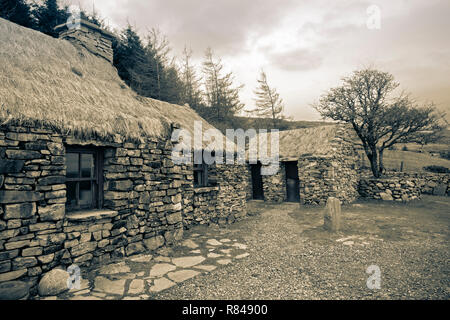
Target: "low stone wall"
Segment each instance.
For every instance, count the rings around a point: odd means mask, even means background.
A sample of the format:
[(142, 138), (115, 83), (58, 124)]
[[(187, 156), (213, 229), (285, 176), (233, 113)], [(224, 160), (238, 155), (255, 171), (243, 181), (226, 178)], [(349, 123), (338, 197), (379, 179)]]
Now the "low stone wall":
[(417, 179), (408, 179), (396, 177), (390, 178), (361, 178), (358, 188), (358, 191), (362, 198), (375, 199), (389, 201), (406, 201), (415, 200), (420, 198), (420, 188)]
[(193, 204), (192, 219), (191, 224), (206, 224), (212, 221), (216, 220), (216, 216), (217, 196), (219, 192), (219, 188), (217, 187), (208, 187), (198, 188), (194, 189), (193, 200)]
[[(384, 175), (388, 178), (399, 178), (407, 180), (414, 180), (420, 190), (421, 194), (437, 195), (444, 196), (450, 196), (450, 174), (446, 173), (415, 172), (388, 172)], [(370, 178), (372, 174), (370, 170), (365, 170), (360, 172), (364, 179)]]
[(404, 172), (397, 172), (393, 173), (389, 173), (389, 175), (405, 179), (414, 179), (418, 184), (421, 193), (424, 194), (439, 195), (443, 196), (445, 195), (450, 196), (450, 174), (440, 173), (436, 173), (420, 172), (416, 173)]
[(208, 178), (211, 182), (213, 186), (194, 188), (193, 183), (193, 172), (192, 165), (185, 165), (182, 167), (183, 181), (183, 224), (185, 228), (199, 224), (208, 224), (212, 223), (222, 225), (228, 224), (241, 219), (246, 216), (246, 203), (248, 188), (248, 173), (245, 165), (214, 164), (208, 167)]

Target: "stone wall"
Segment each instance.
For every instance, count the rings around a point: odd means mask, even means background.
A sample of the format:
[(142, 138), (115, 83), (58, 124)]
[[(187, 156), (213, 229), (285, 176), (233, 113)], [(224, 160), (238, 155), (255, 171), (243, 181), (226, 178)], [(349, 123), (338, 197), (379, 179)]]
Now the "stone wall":
[(221, 224), (225, 223), (229, 224), (242, 219), (247, 215), (247, 208), (246, 203), (247, 193), (249, 189), (248, 180), (248, 171), (245, 164), (237, 164), (233, 165), (221, 164), (217, 166), (217, 170), (216, 179), (220, 189), (219, 190), (217, 205), (216, 209), (218, 213), (218, 223)]
[[(331, 151), (326, 155), (317, 155), (307, 154), (299, 155), (297, 161), (299, 181), (300, 204), (325, 205), (328, 197), (336, 197), (343, 203), (349, 203), (353, 201), (357, 198), (358, 194), (357, 190), (359, 178), (359, 173), (358, 156), (353, 143), (352, 136), (352, 132), (344, 127), (337, 129), (336, 137), (330, 143), (330, 147)], [(263, 180), (264, 200), (272, 202), (282, 202), (286, 200), (286, 180), (285, 163), (281, 161), (279, 170), (275, 175), (267, 176), (262, 176)], [(251, 176), (249, 181), (251, 193)], [(289, 161), (294, 161), (297, 159), (289, 159)], [(250, 173), (250, 167), (246, 170)]]
[(264, 200), (266, 201), (279, 203), (286, 200), (286, 177), (285, 166), (283, 162), (280, 162), (279, 170), (276, 174), (272, 175), (263, 175), (262, 178), (263, 184)]
[(408, 201), (418, 199), (420, 198), (420, 188), (417, 179), (393, 177), (391, 178), (361, 178), (358, 188), (358, 191), (362, 198), (375, 199), (389, 201)]
[(304, 155), (299, 158), (298, 166), (300, 185), (300, 202), (304, 204), (314, 204), (325, 205), (328, 197), (336, 197), (343, 203), (350, 203), (356, 199), (358, 195), (357, 189), (359, 177), (358, 157), (351, 138), (351, 132), (342, 127), (339, 128), (336, 136), (331, 142), (331, 154), (322, 156), (316, 155)]
[(198, 188), (194, 188), (193, 183), (193, 172), (192, 165), (183, 165), (182, 172), (184, 176), (183, 183), (183, 225), (187, 228), (193, 225), (202, 224), (208, 224), (212, 223), (222, 225), (230, 223), (243, 218), (246, 214), (246, 203), (248, 187), (248, 173), (245, 165), (214, 164), (208, 167), (208, 176), (211, 186)]
[(416, 181), (420, 189), (420, 193), (424, 194), (439, 195), (443, 196), (444, 195), (450, 196), (450, 174), (440, 173), (416, 172), (418, 173), (406, 172), (395, 172), (393, 173), (388, 173), (389, 176), (393, 176), (406, 179), (412, 179)]
[[(33, 287), (42, 273), (60, 265), (66, 266), (75, 263), (82, 267), (105, 262), (117, 257), (134, 254), (146, 250), (155, 250), (164, 245), (169, 245), (181, 239), (183, 234), (183, 221), (189, 224), (187, 216), (193, 216), (197, 222), (217, 222), (230, 223), (246, 215), (245, 201), (247, 185), (243, 180), (244, 166), (225, 166), (215, 169), (217, 188), (185, 194), (186, 185), (192, 186), (193, 174), (191, 168), (174, 164), (171, 160), (172, 145), (168, 140), (152, 139), (137, 143), (125, 141), (118, 135), (108, 142), (79, 140), (54, 133), (50, 130), (8, 126), (0, 128), (0, 282), (18, 279), (30, 281)], [(104, 202), (101, 210), (66, 212), (66, 177), (65, 154), (66, 146), (94, 146), (103, 152)]]

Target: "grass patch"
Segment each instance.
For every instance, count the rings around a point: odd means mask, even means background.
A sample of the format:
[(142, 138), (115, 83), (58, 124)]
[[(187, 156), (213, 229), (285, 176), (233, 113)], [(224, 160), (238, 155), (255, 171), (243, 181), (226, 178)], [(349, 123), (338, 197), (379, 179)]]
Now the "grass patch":
[(399, 241), (420, 241), (438, 238), (442, 240), (448, 239), (448, 232), (450, 225), (450, 215), (448, 209), (450, 205), (450, 197), (429, 196), (423, 195), (421, 200), (404, 203), (372, 200), (360, 200), (353, 204), (342, 206), (343, 221), (341, 231), (335, 234), (326, 231), (323, 227), (323, 218), (324, 208), (304, 206), (290, 213), (291, 217), (295, 219), (298, 224), (306, 227), (303, 234), (312, 240), (320, 242), (334, 241), (345, 236), (358, 235), (376, 237), (384, 240)]

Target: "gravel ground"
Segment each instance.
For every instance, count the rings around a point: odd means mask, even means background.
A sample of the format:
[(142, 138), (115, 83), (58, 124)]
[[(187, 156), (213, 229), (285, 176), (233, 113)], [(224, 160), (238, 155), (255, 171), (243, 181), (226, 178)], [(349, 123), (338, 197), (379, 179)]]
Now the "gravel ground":
[[(342, 208), (346, 218), (343, 231), (337, 234), (330, 234), (321, 227), (321, 209), (300, 207), (296, 204), (267, 205), (258, 203), (250, 204), (258, 214), (222, 229), (199, 227), (193, 228), (189, 232), (230, 235), (242, 239), (247, 245), (250, 256), (240, 261), (187, 281), (180, 285), (154, 295), (151, 299), (336, 299), (450, 299), (449, 236), (448, 232), (449, 222), (448, 208), (450, 199), (440, 198), (440, 204), (429, 197), (417, 207), (409, 207), (396, 204), (384, 207), (378, 203), (362, 203)], [(369, 290), (366, 284), (369, 275), (365, 271), (369, 265), (378, 265), (381, 271), (381, 289)], [(443, 207), (435, 213), (429, 213), (438, 206)], [(354, 237), (348, 242), (341, 238)]]

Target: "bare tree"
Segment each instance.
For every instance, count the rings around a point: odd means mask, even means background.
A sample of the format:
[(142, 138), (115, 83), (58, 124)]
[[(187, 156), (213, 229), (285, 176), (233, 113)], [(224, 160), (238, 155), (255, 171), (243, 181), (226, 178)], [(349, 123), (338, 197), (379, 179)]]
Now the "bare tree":
[(383, 163), (383, 153), (386, 148), (398, 143), (414, 142), (423, 131), (438, 131), (443, 129), (443, 115), (438, 113), (433, 104), (420, 107), (407, 95), (403, 94), (390, 98), (393, 92), (399, 85), (389, 73), (368, 68), (354, 72), (352, 76), (344, 78), (341, 86), (331, 89), (321, 97), (319, 103), (314, 106), (323, 117), (350, 123), (361, 141), (366, 154), (370, 162), (373, 175), (378, 178), (385, 170)]
[(275, 88), (271, 88), (268, 83), (266, 73), (261, 69), (260, 78), (256, 81), (258, 81), (258, 87), (254, 92), (256, 96), (255, 102), (256, 108), (247, 112), (255, 115), (258, 117), (271, 118), (272, 122), (273, 128), (276, 128), (279, 120), (287, 118), (283, 115), (284, 107), (283, 101), (278, 93)]

